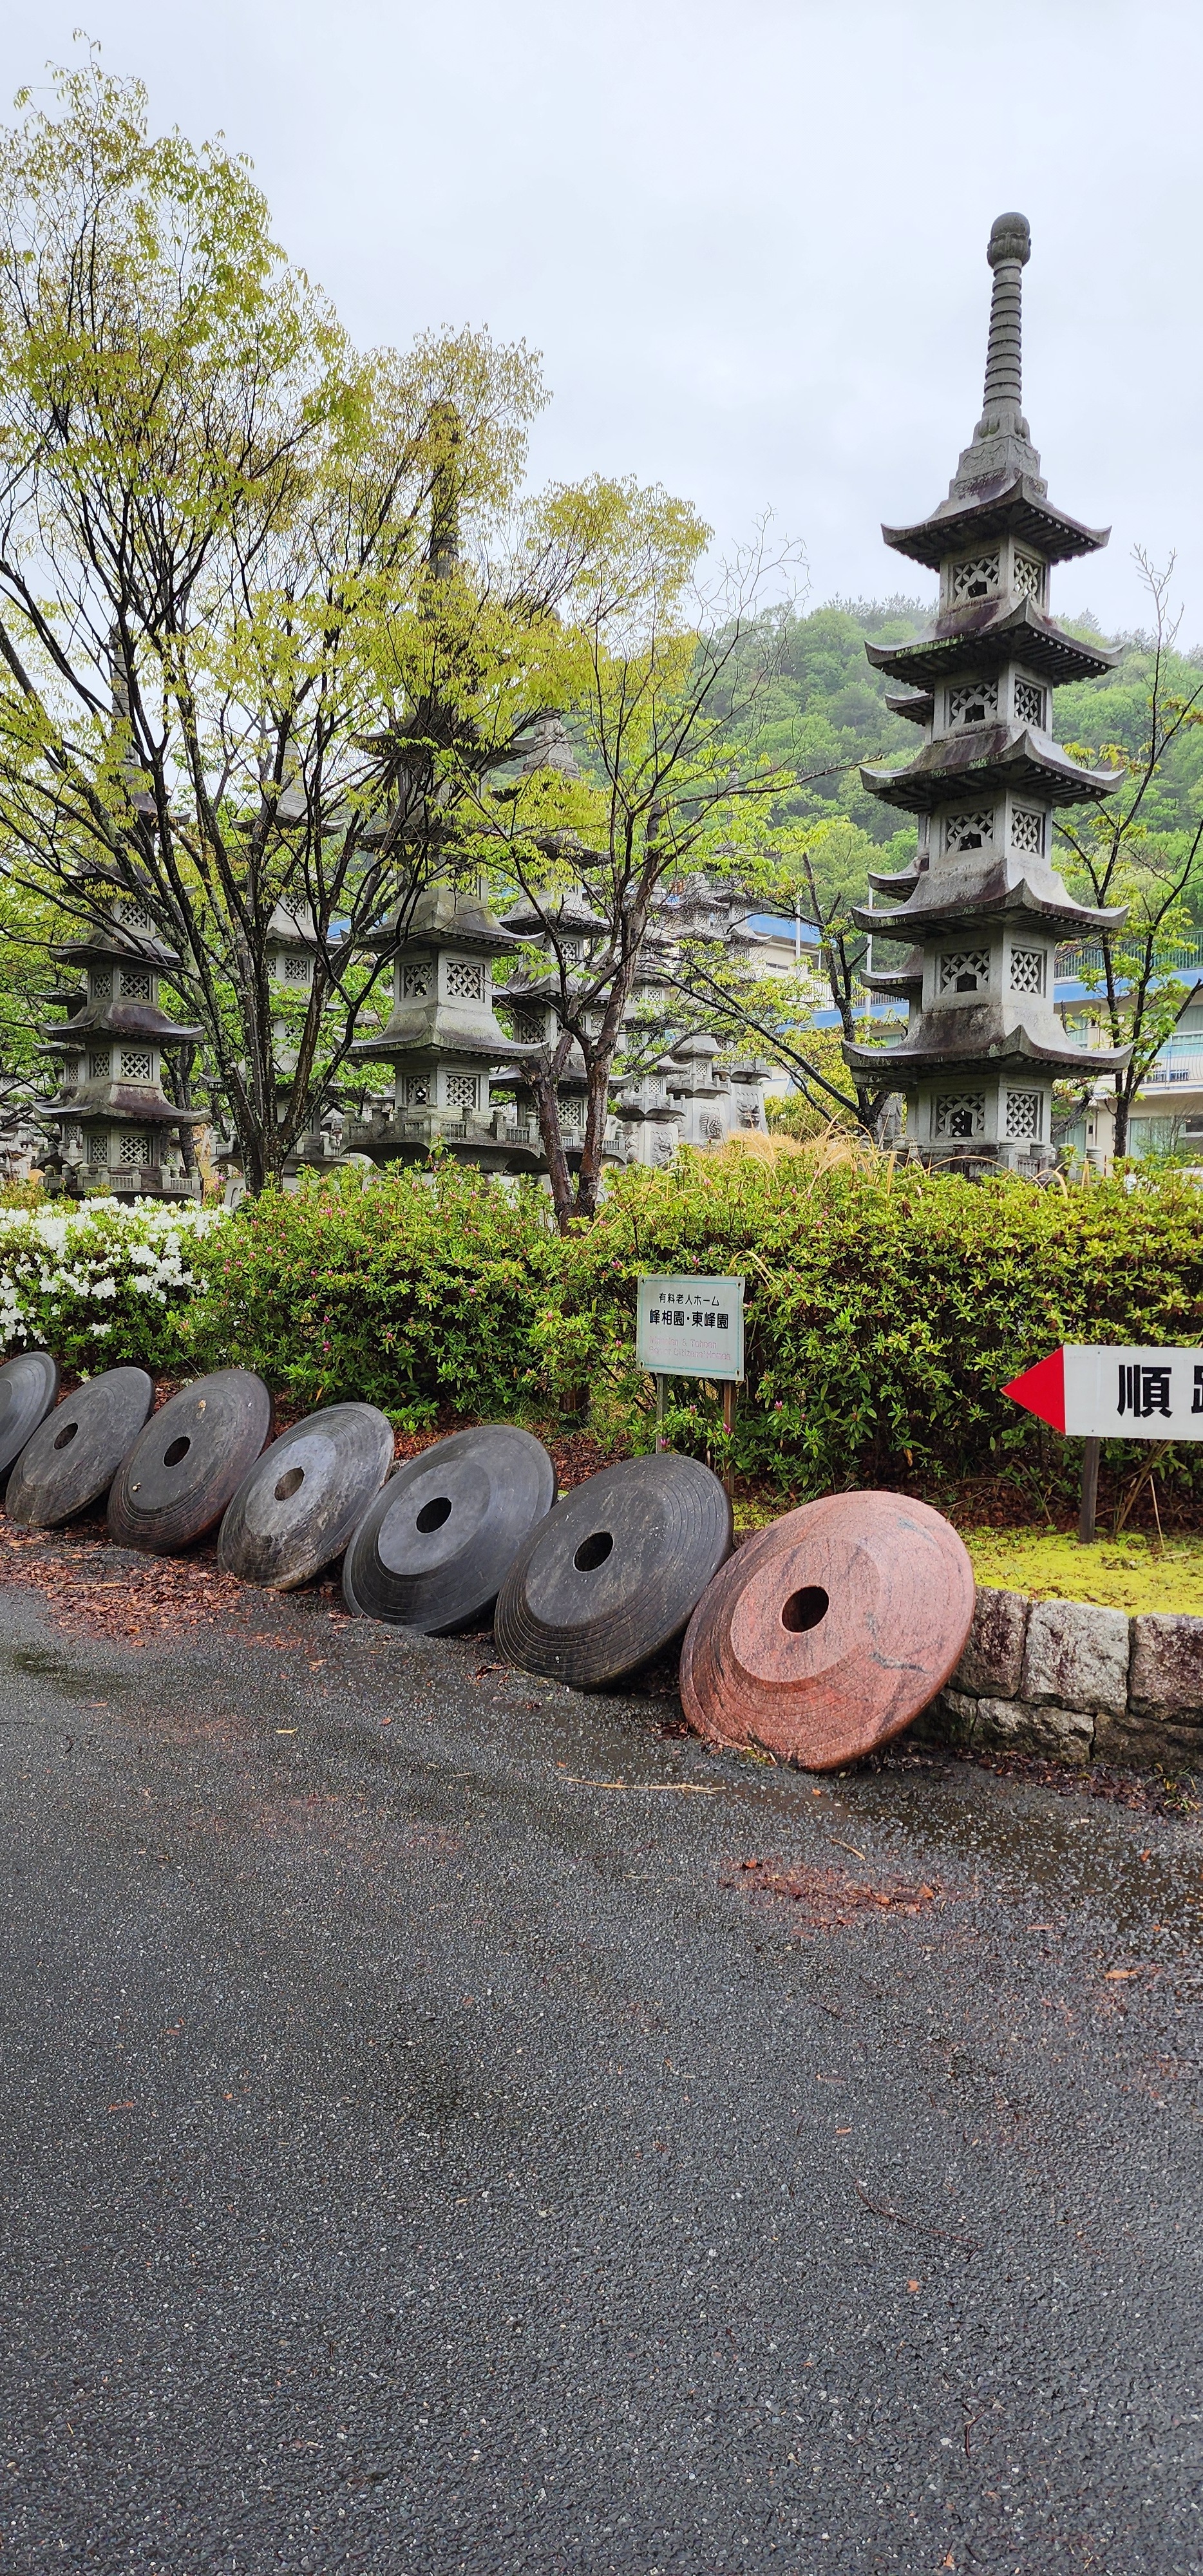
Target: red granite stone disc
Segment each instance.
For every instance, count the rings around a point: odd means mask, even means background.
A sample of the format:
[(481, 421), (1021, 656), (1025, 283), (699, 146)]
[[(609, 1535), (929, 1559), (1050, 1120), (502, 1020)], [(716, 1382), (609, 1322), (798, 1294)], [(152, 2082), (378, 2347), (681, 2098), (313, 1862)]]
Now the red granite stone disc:
[(970, 1559), (957, 1533), (939, 1513), (905, 1496), (873, 1491), (830, 1495), (785, 1516), (742, 1545), (714, 1577), (694, 1614), (681, 1652), (680, 1690), (686, 1717), (710, 1741), (760, 1747), (810, 1770), (835, 1769), (879, 1747), (904, 1729), (942, 1687), (960, 1659), (972, 1619), (975, 1589)]

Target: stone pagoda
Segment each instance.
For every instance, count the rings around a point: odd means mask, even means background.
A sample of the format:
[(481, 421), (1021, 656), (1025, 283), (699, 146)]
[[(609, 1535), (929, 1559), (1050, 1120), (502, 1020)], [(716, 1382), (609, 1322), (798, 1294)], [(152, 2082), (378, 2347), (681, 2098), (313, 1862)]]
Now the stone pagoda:
[[(870, 989), (907, 1000), (908, 1034), (892, 1048), (844, 1045), (850, 1069), (871, 1082), (889, 1081), (908, 1098), (908, 1140), (925, 1162), (972, 1158), (1033, 1173), (1050, 1160), (1053, 1081), (1083, 1076), (1083, 1055), (1063, 1031), (1052, 1006), (1057, 941), (1119, 927), (1125, 913), (1091, 909), (1073, 902), (1050, 860), (1054, 817), (1062, 807), (1104, 799), (1121, 774), (1077, 764), (1052, 738), (1051, 699), (1057, 685), (1098, 676), (1117, 658), (1066, 633), (1049, 615), (1049, 566), (1102, 548), (1110, 532), (1089, 529), (1051, 505), (1021, 407), (1020, 314), (1022, 270), (1031, 253), (1028, 221), (1010, 213), (996, 219), (987, 248), (993, 287), (983, 414), (943, 501), (917, 526), (882, 529), (887, 545), (940, 574), (939, 610), (930, 629), (905, 646), (866, 648), (870, 662), (913, 692), (887, 702), (923, 730), (923, 747), (901, 770), (862, 769), (864, 786), (918, 823), (918, 856), (906, 871), (869, 880), (897, 908), (857, 907), (854, 918), (873, 938)], [(1098, 1050), (1088, 1068), (1101, 1076), (1123, 1067), (1128, 1050)], [(881, 941), (902, 943), (906, 953), (893, 968), (880, 959)]]
[[(344, 1144), (380, 1162), (424, 1160), (432, 1145), (440, 1142), (460, 1159), (494, 1172), (534, 1169), (538, 1154), (506, 1131), (515, 1124), (512, 1108), (492, 1108), (491, 1085), (494, 1069), (519, 1066), (539, 1051), (538, 1046), (508, 1037), (493, 1011), (493, 960), (513, 958), (520, 942), (491, 915), (479, 884), (438, 879), (421, 894), (393, 959), (394, 1001), (391, 1018), (382, 1033), (356, 1041), (351, 1052), (357, 1063), (387, 1062), (393, 1067), (393, 1099), (345, 1131)], [(393, 946), (391, 929), (372, 944)]]
[[(534, 901), (525, 898), (502, 916), (503, 926), (537, 954), (537, 962), (524, 963), (509, 972), (505, 985), (494, 985), (494, 997), (508, 1009), (515, 1038), (540, 1055), (559, 1044), (564, 983), (571, 995), (587, 977), (592, 953), (607, 937), (607, 925), (578, 892), (571, 890)], [(574, 1039), (557, 1082), (562, 1142), (570, 1170), (579, 1166), (583, 1154), (588, 1094), (588, 1073), (581, 1047)], [(533, 1145), (541, 1150), (536, 1099), (529, 1078), (519, 1066), (500, 1071), (499, 1087), (514, 1090), (516, 1135), (527, 1129)], [(602, 1151), (605, 1162), (619, 1162), (625, 1158), (621, 1134), (608, 1115)], [(586, 1035), (596, 1035), (604, 1015), (600, 1007), (585, 1014)]]
[(71, 1014), (43, 1031), (43, 1049), (61, 1064), (60, 1091), (41, 1113), (58, 1134), (57, 1171), (60, 1187), (70, 1195), (135, 1194), (170, 1200), (199, 1200), (202, 1183), (193, 1158), (183, 1153), (182, 1136), (205, 1121), (205, 1111), (182, 1109), (167, 1097), (162, 1084), (163, 1056), (178, 1047), (199, 1045), (202, 1031), (170, 1020), (158, 1001), (161, 976), (180, 964), (178, 955), (157, 938), (149, 911), (114, 888), (97, 887), (88, 906), (93, 916), (82, 935), (54, 948), (55, 961), (86, 976), (86, 1000), (72, 1010), (75, 993), (62, 988), (57, 995)]

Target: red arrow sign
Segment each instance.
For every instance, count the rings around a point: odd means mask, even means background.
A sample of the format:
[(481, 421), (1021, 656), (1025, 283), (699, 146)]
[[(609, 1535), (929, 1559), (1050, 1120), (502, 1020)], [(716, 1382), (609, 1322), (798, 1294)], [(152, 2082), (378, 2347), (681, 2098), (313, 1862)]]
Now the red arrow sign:
[(1004, 1386), (1003, 1393), (1064, 1434), (1066, 1427), (1065, 1411), (1064, 1350), (1063, 1346)]

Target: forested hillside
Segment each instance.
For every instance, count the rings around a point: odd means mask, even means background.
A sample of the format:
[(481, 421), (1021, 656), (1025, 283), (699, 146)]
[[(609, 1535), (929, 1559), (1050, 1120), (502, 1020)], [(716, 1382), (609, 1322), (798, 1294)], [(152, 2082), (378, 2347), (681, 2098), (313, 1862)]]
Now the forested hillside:
[[(903, 761), (919, 747), (915, 728), (886, 709), (885, 694), (898, 686), (872, 671), (865, 657), (865, 642), (901, 640), (929, 623), (933, 605), (922, 599), (897, 596), (881, 601), (834, 600), (805, 615), (779, 613), (762, 621), (755, 643), (775, 656), (775, 671), (762, 701), (757, 743), (765, 752), (805, 772), (830, 766), (833, 775), (798, 790), (784, 808), (791, 819), (814, 818), (821, 846), (838, 840), (842, 877), (860, 893), (868, 865), (901, 865), (914, 844), (914, 831), (862, 787), (856, 763)], [(1115, 745), (1136, 756), (1148, 736), (1153, 649), (1147, 636), (1110, 638), (1122, 656), (1115, 670), (1098, 680), (1056, 692), (1053, 726), (1058, 738), (1098, 754)], [(1147, 825), (1161, 836), (1193, 831), (1203, 811), (1203, 725), (1187, 727), (1166, 758), (1161, 788), (1148, 802)], [(1203, 648), (1167, 657), (1168, 692), (1182, 702), (1203, 688)], [(1195, 880), (1191, 910), (1203, 925), (1203, 866)], [(1077, 633), (1101, 635), (1089, 617), (1067, 621)]]

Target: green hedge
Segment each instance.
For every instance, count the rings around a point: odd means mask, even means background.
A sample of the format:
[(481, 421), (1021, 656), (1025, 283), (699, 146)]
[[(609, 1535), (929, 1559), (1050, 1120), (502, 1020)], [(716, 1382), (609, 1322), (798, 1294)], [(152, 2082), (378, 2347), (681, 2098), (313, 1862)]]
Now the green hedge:
[[(1072, 1453), (1001, 1396), (1003, 1382), (1062, 1341), (1203, 1342), (1203, 1205), (1192, 1184), (1171, 1176), (1128, 1192), (1121, 1181), (1069, 1191), (1001, 1179), (981, 1185), (885, 1167), (812, 1172), (798, 1160), (727, 1163), (684, 1156), (671, 1172), (621, 1175), (592, 1228), (563, 1243), (548, 1230), (546, 1200), (531, 1188), (500, 1189), (457, 1167), (344, 1180), (247, 1206), (197, 1246), (192, 1263), (203, 1289), (179, 1327), (193, 1365), (242, 1360), (310, 1404), (360, 1395), (409, 1421), (555, 1414), (588, 1392), (597, 1408), (625, 1418), (635, 1441), (650, 1435), (650, 1388), (633, 1363), (635, 1280), (648, 1270), (743, 1272), (747, 1279), (747, 1372), (736, 1436), (738, 1466), (801, 1496), (839, 1486), (918, 1479), (934, 1486), (1008, 1462), (1054, 1481), (1072, 1471)], [(672, 1426), (676, 1443), (718, 1453), (716, 1397), (683, 1381)]]

